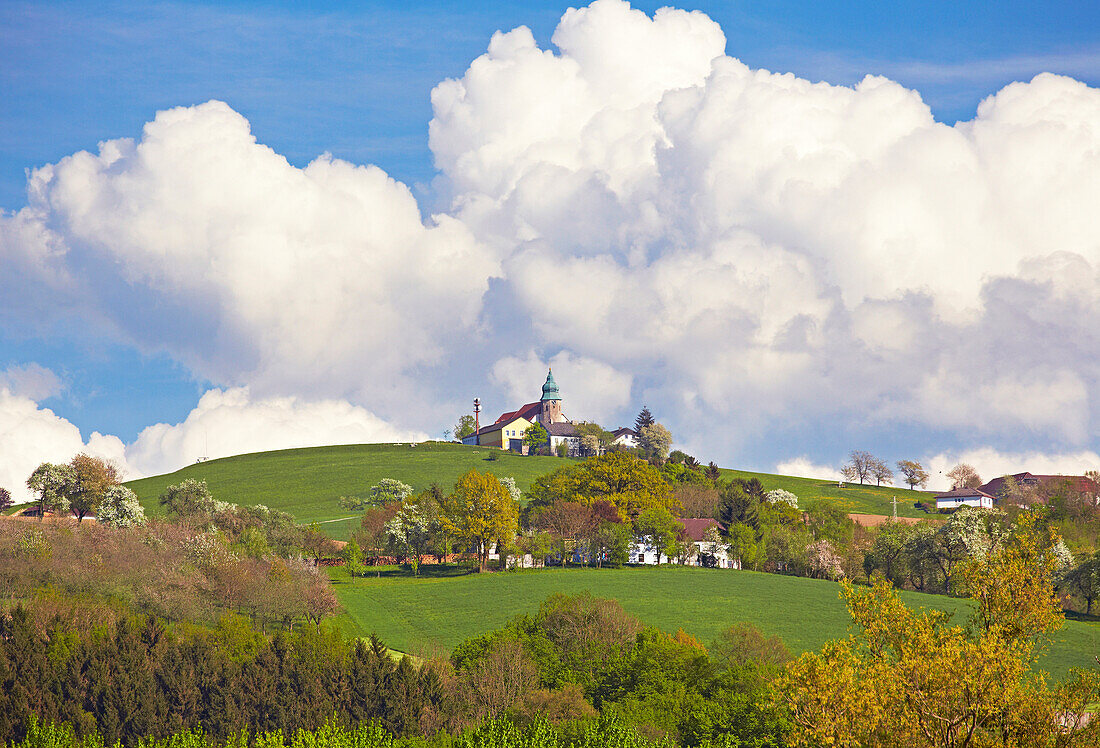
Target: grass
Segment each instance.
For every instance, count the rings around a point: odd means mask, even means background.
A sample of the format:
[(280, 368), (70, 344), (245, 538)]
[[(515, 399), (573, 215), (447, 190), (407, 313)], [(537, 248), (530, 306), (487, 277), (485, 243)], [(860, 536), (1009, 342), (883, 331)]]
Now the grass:
[[(556, 457), (526, 457), (484, 447), (471, 447), (451, 443), (429, 442), (413, 446), (385, 444), (335, 446), (286, 450), (240, 455), (191, 465), (173, 473), (129, 482), (150, 515), (162, 513), (156, 500), (167, 486), (189, 478), (206, 480), (215, 498), (244, 505), (261, 504), (290, 513), (303, 523), (319, 522), (332, 537), (346, 538), (360, 515), (340, 507), (336, 501), (340, 495), (362, 495), (381, 478), (390, 477), (404, 481), (419, 491), (437, 482), (448, 489), (461, 474), (473, 468), (515, 478), (520, 489), (526, 489), (535, 478), (568, 463)], [(898, 513), (903, 516), (924, 516), (913, 508), (914, 492), (890, 487), (850, 486), (840, 489), (831, 481), (728, 470), (722, 471), (726, 477), (758, 477), (766, 489), (781, 488), (795, 493), (803, 502), (820, 499), (836, 503), (851, 512), (890, 514), (890, 496), (899, 496)]]
[(758, 478), (767, 490), (778, 488), (792, 492), (798, 496), (802, 506), (808, 500), (822, 500), (836, 504), (849, 512), (883, 515), (890, 515), (893, 511), (891, 498), (897, 497), (897, 516), (912, 517), (929, 517), (929, 514), (915, 508), (915, 501), (929, 501), (934, 494), (923, 491), (913, 491), (906, 487), (862, 485), (845, 483), (843, 488), (839, 488), (836, 481), (722, 469), (723, 477)]
[(323, 522), (322, 527), (333, 537), (346, 538), (362, 515), (340, 507), (337, 501), (340, 495), (364, 495), (373, 484), (386, 477), (399, 479), (419, 491), (436, 482), (448, 489), (462, 473), (473, 468), (515, 478), (520, 489), (526, 489), (536, 477), (563, 465), (566, 461), (556, 457), (522, 456), (497, 450), (446, 443), (428, 442), (413, 446), (384, 444), (338, 446), (285, 450), (242, 455), (193, 464), (173, 473), (137, 480), (126, 484), (136, 492), (147, 512), (156, 515), (163, 511), (156, 500), (166, 487), (188, 478), (206, 480), (216, 499), (244, 505), (262, 504), (290, 513), (302, 523)]
[[(825, 641), (846, 636), (849, 620), (837, 583), (762, 573), (677, 567), (609, 569), (557, 569), (489, 574), (469, 574), (454, 566), (437, 569), (422, 567), (426, 575), (418, 580), (394, 569), (380, 570), (380, 577), (349, 578), (342, 568), (331, 570), (343, 611), (337, 622), (349, 635), (364, 636), (374, 632), (393, 649), (420, 654), (448, 651), (466, 638), (499, 628), (515, 615), (535, 612), (543, 599), (556, 592), (573, 594), (587, 590), (596, 596), (617, 599), (627, 611), (648, 623), (673, 633), (680, 627), (706, 644), (729, 625), (745, 620), (768, 634), (778, 634), (793, 652), (819, 649)], [(1100, 625), (1068, 620), (1050, 653), (1041, 662), (1042, 667), (1059, 679), (1072, 667), (1093, 667), (1095, 653), (1100, 651)], [(905, 591), (902, 596), (908, 604), (934, 608), (965, 616), (966, 600)]]

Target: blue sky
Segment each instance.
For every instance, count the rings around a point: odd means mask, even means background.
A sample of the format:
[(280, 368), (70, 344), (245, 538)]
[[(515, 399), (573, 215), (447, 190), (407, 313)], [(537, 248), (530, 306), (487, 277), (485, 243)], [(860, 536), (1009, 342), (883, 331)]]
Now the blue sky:
[[(158, 110), (221, 99), (248, 120), (257, 139), (300, 168), (323, 152), (357, 164), (374, 164), (411, 187), (424, 214), (444, 205), (431, 181), (438, 175), (427, 139), (431, 88), (444, 79), (461, 77), (473, 59), (484, 52), (492, 32), (527, 25), (544, 49), (567, 4), (540, 2), (467, 2), (404, 3), (34, 3), (0, 3), (0, 208), (11, 213), (25, 206), (26, 171), (113, 138), (136, 138)], [(699, 2), (676, 6), (705, 12), (726, 32), (726, 53), (750, 66), (848, 86), (870, 73), (883, 75), (919, 92), (939, 122), (973, 119), (978, 103), (1007, 84), (1045, 71), (1065, 74), (1094, 87), (1100, 85), (1100, 4), (1093, 2), (1033, 3), (1005, 2)], [(100, 326), (84, 329), (71, 318), (42, 325), (10, 322), (0, 329), (0, 369), (35, 362), (59, 374), (63, 389), (41, 402), (82, 430), (115, 434), (128, 443), (149, 423), (182, 421), (205, 390), (234, 383), (208, 378), (169, 351), (131, 345)], [(736, 448), (757, 465), (782, 458), (783, 448), (806, 453), (798, 437), (778, 436), (778, 449)], [(901, 442), (904, 447), (955, 432), (923, 423), (915, 440), (882, 431), (881, 443)], [(841, 433), (862, 434), (859, 420), (841, 425)], [(651, 14), (661, 3), (637, 2), (633, 6)], [(1042, 448), (1041, 442), (1016, 439), (1015, 447)], [(548, 357), (560, 348), (548, 343), (538, 351)], [(1075, 446), (1096, 444), (1091, 437)]]

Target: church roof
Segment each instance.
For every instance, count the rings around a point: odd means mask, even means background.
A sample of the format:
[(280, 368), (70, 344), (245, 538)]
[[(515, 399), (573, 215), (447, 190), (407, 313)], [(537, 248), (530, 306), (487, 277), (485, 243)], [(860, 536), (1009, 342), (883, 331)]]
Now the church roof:
[(561, 400), (558, 387), (552, 375), (552, 370), (548, 370), (548, 376), (542, 388), (542, 394), (541, 401), (546, 401)]
[(557, 422), (555, 423), (546, 424), (545, 427), (549, 435), (563, 437), (575, 436), (577, 432), (573, 424), (566, 422)]
[(526, 404), (516, 411), (507, 412), (503, 414), (497, 419), (495, 423), (500, 423), (506, 420), (513, 420), (521, 417), (534, 422), (534, 417), (541, 413), (541, 403), (537, 401), (532, 403)]

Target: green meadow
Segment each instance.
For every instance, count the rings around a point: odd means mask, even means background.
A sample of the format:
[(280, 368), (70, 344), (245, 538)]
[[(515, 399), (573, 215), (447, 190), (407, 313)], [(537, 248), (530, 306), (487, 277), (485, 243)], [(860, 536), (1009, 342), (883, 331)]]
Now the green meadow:
[[(779, 635), (794, 653), (819, 649), (825, 641), (847, 636), (849, 620), (838, 583), (754, 572), (669, 566), (619, 569), (554, 569), (485, 574), (466, 574), (459, 567), (425, 568), (426, 576), (416, 579), (392, 567), (378, 570), (379, 577), (350, 578), (341, 567), (330, 570), (343, 611), (336, 621), (347, 634), (360, 637), (375, 633), (391, 648), (420, 656), (445, 653), (467, 638), (499, 628), (515, 615), (534, 613), (545, 598), (554, 593), (574, 594), (589, 590), (594, 596), (617, 599), (627, 611), (647, 623), (672, 633), (681, 628), (706, 644), (734, 622), (750, 622), (769, 635)], [(1040, 665), (1058, 679), (1071, 668), (1093, 666), (1100, 651), (1100, 624), (1068, 620)], [(909, 605), (940, 609), (954, 614), (961, 624), (966, 615), (967, 600), (905, 591), (902, 596)]]
[[(381, 478), (390, 477), (404, 481), (419, 491), (436, 482), (448, 489), (461, 474), (471, 469), (515, 478), (520, 489), (526, 489), (534, 479), (569, 462), (556, 457), (523, 456), (494, 449), (439, 442), (415, 444), (372, 444), (293, 449), (242, 455), (193, 464), (173, 473), (128, 482), (148, 512), (155, 515), (162, 511), (156, 500), (167, 486), (189, 478), (206, 480), (216, 499), (245, 505), (260, 504), (289, 512), (303, 523), (319, 522), (332, 537), (346, 538), (358, 515), (340, 507), (337, 501), (340, 495), (362, 495)], [(848, 486), (837, 488), (836, 482), (731, 470), (722, 471), (726, 477), (758, 477), (766, 489), (783, 488), (797, 494), (803, 501), (820, 499), (834, 502), (851, 512), (890, 514), (890, 497), (897, 495), (899, 516), (922, 516), (913, 506), (914, 497), (924, 494), (891, 487)]]

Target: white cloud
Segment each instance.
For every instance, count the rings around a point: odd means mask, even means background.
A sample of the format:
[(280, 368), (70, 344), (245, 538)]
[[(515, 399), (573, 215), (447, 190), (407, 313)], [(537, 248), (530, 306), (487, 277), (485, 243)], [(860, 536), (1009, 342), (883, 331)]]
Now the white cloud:
[(27, 398), (36, 402), (60, 394), (63, 388), (62, 380), (51, 370), (34, 362), (23, 365), (14, 365), (0, 372), (0, 389), (6, 389), (12, 395)]
[[(0, 314), (32, 331), (55, 314), (146, 349), (163, 350), (221, 388), (248, 386), (250, 402), (348, 400), (399, 426), (428, 430), (451, 425), (444, 405), (480, 396), (526, 402), (542, 383), (537, 351), (562, 350), (567, 412), (603, 420), (625, 418), (631, 395), (640, 398), (696, 453), (734, 464), (751, 447), (757, 461), (787, 454), (836, 454), (853, 446), (821, 442), (822, 433), (872, 446), (877, 436), (904, 431), (940, 444), (1071, 453), (1095, 448), (1100, 437), (1100, 91), (1063, 75), (1040, 75), (986, 98), (973, 120), (938, 124), (916, 90), (871, 75), (849, 88), (751, 68), (725, 53), (725, 34), (703, 14), (665, 8), (650, 18), (621, 0), (602, 0), (564, 15), (549, 49), (540, 49), (526, 27), (495, 35), (464, 75), (433, 90), (430, 141), (449, 210), (425, 221), (406, 187), (377, 169), (321, 157), (302, 170), (254, 140), (247, 120), (219, 101), (160, 112), (137, 139), (103, 143), (97, 154), (79, 153), (34, 172), (27, 206), (0, 219)], [(193, 443), (166, 438), (152, 453), (195, 455)], [(565, 366), (575, 365), (578, 385), (565, 387)], [(496, 392), (474, 392), (489, 373)]]
[(499, 410), (504, 412), (541, 397), (541, 386), (545, 380), (548, 364), (552, 369), (563, 399), (563, 413), (573, 420), (598, 422), (611, 429), (617, 427), (607, 420), (631, 405), (631, 386), (633, 377), (597, 360), (578, 356), (566, 351), (560, 352), (547, 361), (538, 357), (533, 350), (524, 357), (509, 356), (495, 362), (490, 371), (490, 380), (506, 393), (508, 399)]
[(8, 489), (17, 503), (31, 501), (34, 495), (26, 487), (25, 482), (33, 470), (43, 462), (66, 462), (79, 452), (87, 452), (113, 461), (130, 477), (135, 477), (126, 462), (123, 443), (115, 437), (93, 433), (86, 443), (82, 438), (80, 432), (75, 426), (49, 409), (39, 408), (33, 400), (25, 396), (14, 394), (5, 387), (0, 386), (0, 476), (0, 486)]
[(1088, 470), (1100, 470), (1100, 455), (1091, 450), (1058, 454), (1051, 454), (1035, 451), (1004, 453), (992, 448), (985, 447), (953, 453), (942, 453), (926, 458), (923, 462), (930, 475), (929, 489), (944, 490), (950, 488), (950, 482), (945, 476), (950, 469), (961, 462), (972, 465), (985, 482), (1001, 476), (1025, 472), (1053, 475), (1081, 475)]
[(817, 464), (805, 456), (785, 460), (777, 464), (774, 469), (775, 474), (832, 480), (842, 480), (842, 476), (839, 470), (832, 466)]
[(331, 400), (309, 401), (294, 397), (253, 399), (247, 387), (227, 390), (209, 390), (183, 422), (172, 425), (162, 423), (147, 427), (126, 450), (128, 460), (147, 474), (157, 474), (173, 471), (204, 457), (214, 458), (246, 453), (312, 446), (382, 442), (416, 442), (427, 438), (423, 433), (395, 428), (366, 410), (343, 401)]

